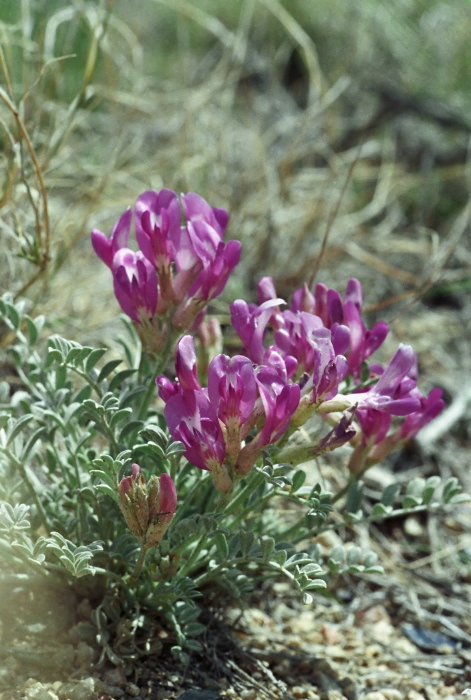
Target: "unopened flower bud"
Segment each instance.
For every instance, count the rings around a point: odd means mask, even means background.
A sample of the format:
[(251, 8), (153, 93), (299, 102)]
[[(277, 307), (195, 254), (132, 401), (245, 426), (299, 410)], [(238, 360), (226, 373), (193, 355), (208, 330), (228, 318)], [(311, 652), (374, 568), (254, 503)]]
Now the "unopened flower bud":
[(153, 476), (147, 481), (137, 464), (132, 464), (132, 476), (124, 477), (118, 486), (118, 503), (130, 530), (136, 538), (148, 547), (157, 546), (167, 530), (176, 509), (177, 499), (175, 487), (170, 475), (163, 474), (159, 477)]

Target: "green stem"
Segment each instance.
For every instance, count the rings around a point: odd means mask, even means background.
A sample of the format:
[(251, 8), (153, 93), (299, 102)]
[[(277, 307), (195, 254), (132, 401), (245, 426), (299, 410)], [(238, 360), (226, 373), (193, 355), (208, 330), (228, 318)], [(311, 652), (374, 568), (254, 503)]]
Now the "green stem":
[(179, 576), (183, 578), (189, 574), (193, 565), (198, 558), (201, 552), (207, 543), (208, 539), (208, 533), (203, 533), (200, 538), (198, 543), (194, 549), (186, 560), (182, 568), (179, 572)]
[(135, 584), (140, 574), (144, 564), (147, 553), (149, 551), (149, 547), (144, 543), (141, 547), (138, 559), (135, 566), (130, 578), (127, 583), (128, 586), (131, 587)]
[[(137, 416), (138, 420), (145, 420), (155, 389), (155, 384), (153, 381), (149, 381), (148, 387), (146, 392), (142, 403)], [(156, 366), (156, 373), (155, 371), (156, 377), (159, 372)], [(158, 366), (160, 367), (160, 363)]]
[[(279, 541), (288, 541), (294, 543), (298, 541), (296, 538), (292, 539), (292, 533), (296, 533), (296, 532), (301, 526), (302, 522), (305, 518), (305, 515), (303, 515), (302, 518), (292, 525), (278, 535)], [(301, 539), (306, 538), (304, 533)]]
[(232, 500), (227, 504), (224, 510), (225, 514), (229, 515), (236, 511), (247, 496), (263, 482), (263, 476), (253, 471), (247, 478), (247, 480), (245, 484)]
[(373, 464), (367, 464), (363, 469), (354, 475), (351, 475), (345, 487), (340, 490), (332, 499), (332, 503), (339, 501), (342, 497), (346, 495), (351, 487), (354, 483), (359, 481), (364, 474)]
[(16, 469), (19, 471), (33, 501), (36, 506), (42, 524), (46, 531), (49, 532), (49, 528), (46, 511), (45, 511), (28, 473), (26, 466), (11, 453), (7, 448), (4, 452), (11, 461)]
[(72, 365), (66, 364), (65, 365), (68, 369), (74, 372), (85, 380), (92, 388), (100, 399), (103, 397), (103, 393), (101, 390), (99, 385), (91, 379), (89, 374)]
[[(149, 381), (147, 390), (137, 416), (138, 420), (144, 420), (147, 416), (148, 410), (156, 388), (155, 379), (165, 368), (169, 359), (173, 346), (174, 336), (170, 333), (163, 351), (161, 358), (156, 362)], [(142, 357), (141, 360), (141, 366), (139, 369), (139, 375), (141, 378), (142, 372), (142, 366), (146, 358)]]
[[(169, 331), (167, 341), (160, 357), (157, 361), (151, 374), (151, 378), (137, 417), (140, 421), (145, 419), (155, 390), (155, 378), (164, 371), (175, 347), (176, 342), (181, 335), (181, 332)], [(144, 354), (141, 358), (141, 364), (139, 368), (139, 378), (142, 378), (142, 371), (146, 357)]]
[[(172, 528), (183, 519), (191, 514), (191, 506), (195, 501), (198, 505), (198, 513), (204, 513), (208, 511), (204, 506), (213, 494), (215, 490), (211, 479), (202, 477), (196, 483), (187, 494), (181, 507), (178, 508), (172, 520)], [(180, 484), (177, 480), (176, 483), (177, 493), (179, 490)]]
[[(426, 511), (428, 512), (437, 510), (444, 504), (438, 503), (426, 504), (422, 504), (406, 509), (397, 509), (385, 514), (367, 516), (357, 519), (353, 519), (347, 523), (346, 520), (321, 527), (316, 531), (316, 536), (327, 531), (334, 531), (342, 528), (375, 522), (381, 522), (388, 519), (399, 517), (405, 515), (409, 515), (419, 513)], [(293, 540), (293, 545), (306, 538), (306, 534)]]
[(74, 461), (74, 469), (76, 477), (77, 483), (77, 490), (76, 490), (78, 501), (77, 507), (78, 515), (77, 521), (78, 523), (77, 534), (79, 542), (83, 542), (83, 534), (86, 528), (86, 518), (83, 495), (81, 485), (81, 479), (80, 472), (78, 466), (77, 459), (75, 456)]

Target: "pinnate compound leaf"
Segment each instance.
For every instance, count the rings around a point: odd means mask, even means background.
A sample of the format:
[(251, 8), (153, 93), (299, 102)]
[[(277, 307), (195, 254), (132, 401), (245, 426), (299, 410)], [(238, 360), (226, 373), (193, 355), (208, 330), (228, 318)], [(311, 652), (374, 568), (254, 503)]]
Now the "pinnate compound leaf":
[(74, 577), (79, 578), (83, 576), (96, 573), (96, 568), (89, 563), (96, 553), (103, 550), (103, 543), (100, 541), (93, 542), (87, 545), (77, 546), (57, 532), (52, 532), (49, 537), (42, 538), (45, 545), (58, 559), (62, 564)]
[(9, 503), (5, 501), (0, 503), (0, 532), (9, 533), (10, 537), (13, 537), (20, 532), (29, 531), (31, 527), (29, 517), (30, 506), (23, 504), (16, 504), (13, 506)]

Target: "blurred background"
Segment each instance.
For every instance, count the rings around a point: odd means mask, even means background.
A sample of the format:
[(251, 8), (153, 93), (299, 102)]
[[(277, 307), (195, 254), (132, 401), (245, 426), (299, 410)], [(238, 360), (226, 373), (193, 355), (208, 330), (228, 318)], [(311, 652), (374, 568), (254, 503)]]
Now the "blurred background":
[(50, 324), (80, 341), (112, 344), (118, 308), (112, 293), (109, 272), (92, 254), (88, 233), (95, 227), (109, 232), (120, 213), (145, 189), (168, 187), (180, 192), (197, 191), (214, 206), (228, 208), (231, 217), (228, 236), (243, 241), (242, 265), (213, 310), (225, 314), (228, 302), (239, 296), (252, 297), (261, 275), (272, 275), (280, 295), (286, 298), (304, 281), (321, 281), (342, 291), (349, 276), (362, 281), (371, 324), (380, 316), (393, 325), (388, 354), (401, 342), (414, 344), (425, 372), (425, 383), (438, 383), (452, 396), (469, 370), (471, 255), (469, 248), (471, 89), (471, 6), (467, 0), (114, 0), (92, 2), (53, 0), (2, 0), (0, 7), (0, 244), (2, 248), (1, 289), (28, 298), (37, 313), (47, 313)]

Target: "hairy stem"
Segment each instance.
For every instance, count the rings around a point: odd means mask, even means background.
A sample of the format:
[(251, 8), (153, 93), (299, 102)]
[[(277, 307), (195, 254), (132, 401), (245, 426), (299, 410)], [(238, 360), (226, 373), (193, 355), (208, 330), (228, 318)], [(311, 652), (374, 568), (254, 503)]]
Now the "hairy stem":
[(144, 564), (147, 553), (149, 551), (149, 547), (144, 543), (141, 547), (138, 559), (135, 566), (128, 583), (130, 587), (135, 584), (140, 574)]

